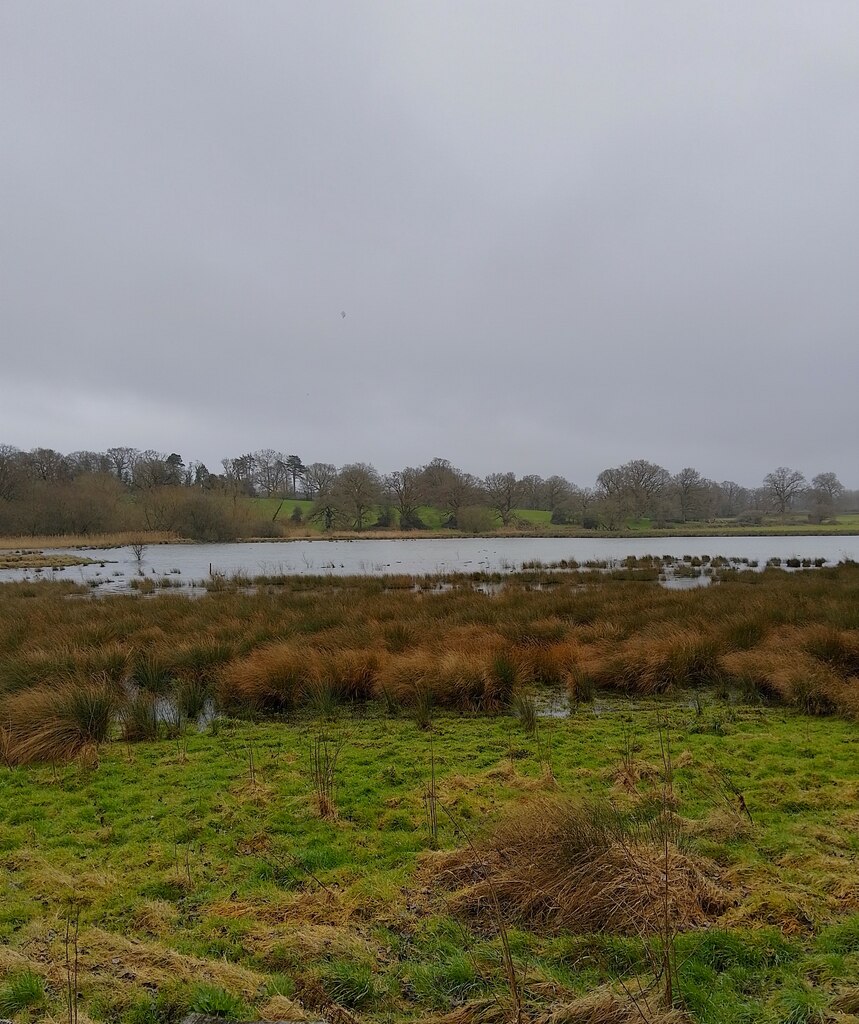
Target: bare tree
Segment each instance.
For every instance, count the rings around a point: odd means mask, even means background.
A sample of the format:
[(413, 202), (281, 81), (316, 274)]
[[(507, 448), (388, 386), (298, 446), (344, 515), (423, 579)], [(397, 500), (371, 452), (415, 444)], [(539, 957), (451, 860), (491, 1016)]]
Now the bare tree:
[(222, 464), (226, 479), (237, 484), (240, 491), (252, 497), (256, 492), (256, 477), (257, 469), (255, 456), (249, 453), (233, 458), (222, 459)]
[(523, 476), (520, 482), (522, 493), (522, 498), (523, 506), (530, 509), (543, 509), (545, 502), (545, 483), (539, 475), (533, 474)]
[(543, 481), (543, 495), (547, 509), (551, 512), (566, 505), (571, 497), (573, 488), (571, 484), (563, 476), (553, 475)]
[(423, 527), (418, 510), (425, 500), (425, 492), (423, 484), (423, 476), (421, 470), (413, 467), (406, 468), (387, 475), (384, 482), (386, 494), (390, 503), (397, 508), (401, 530)]
[(258, 488), (263, 495), (267, 497), (277, 496), (283, 491), (286, 480), (285, 457), (282, 453), (269, 448), (258, 450), (253, 456), (255, 467), (255, 477)]
[(719, 489), (718, 502), (718, 510), (720, 514), (730, 517), (737, 515), (742, 509), (748, 506), (749, 498), (749, 491), (734, 481), (726, 480), (717, 485)]
[(835, 473), (830, 471), (818, 474), (812, 479), (812, 494), (815, 506), (815, 515), (817, 519), (823, 519), (832, 516), (838, 503), (843, 495), (845, 490), (843, 486)]
[(304, 492), (306, 499), (315, 500), (330, 493), (337, 475), (337, 471), (335, 465), (319, 462), (314, 462), (305, 468), (303, 476)]
[(136, 449), (129, 447), (112, 447), (107, 450), (106, 454), (111, 470), (118, 479), (127, 485), (131, 483), (134, 465), (139, 455)]
[(27, 460), (31, 468), (34, 478), (49, 482), (55, 482), (70, 479), (69, 465), (65, 456), (60, 452), (47, 448), (34, 448), (27, 453)]
[(795, 500), (807, 487), (806, 479), (801, 472), (782, 466), (766, 475), (764, 479), (764, 487), (774, 508), (780, 515), (784, 516)]
[(359, 531), (363, 529), (367, 515), (379, 502), (381, 495), (381, 481), (375, 468), (365, 463), (353, 463), (342, 467), (338, 473), (332, 491), (337, 505), (350, 520), (354, 528)]
[(99, 474), (109, 474), (111, 470), (110, 462), (106, 453), (84, 450), (69, 453), (65, 458), (70, 475), (74, 477), (84, 474), (94, 475)]
[(501, 520), (503, 526), (508, 526), (512, 519), (515, 508), (521, 503), (523, 495), (523, 489), (515, 474), (511, 472), (491, 474), (485, 478), (484, 486), (489, 506)]
[(480, 482), (474, 476), (455, 467), (446, 459), (436, 458), (422, 468), (421, 473), (426, 502), (440, 508), (447, 513), (447, 526), (456, 527), (463, 509), (477, 503), (482, 498)]
[(633, 513), (639, 516), (652, 515), (656, 509), (658, 500), (662, 497), (670, 482), (670, 474), (662, 467), (646, 460), (634, 460), (621, 467), (625, 477), (627, 486), (632, 502)]
[(830, 471), (818, 474), (812, 480), (812, 486), (814, 490), (823, 496), (826, 504), (833, 507), (843, 494), (845, 489), (835, 473)]
[(615, 526), (620, 525), (623, 519), (630, 515), (638, 517), (661, 514), (671, 477), (666, 469), (647, 460), (640, 459), (631, 461), (621, 466), (604, 470), (597, 478), (597, 491), (604, 514), (610, 514)]
[(701, 513), (701, 509), (708, 481), (695, 469), (687, 466), (674, 476), (672, 482), (678, 505), (681, 519), (684, 523)]
[(0, 499), (11, 501), (16, 493), (25, 476), (24, 454), (14, 446), (2, 444), (0, 448)]

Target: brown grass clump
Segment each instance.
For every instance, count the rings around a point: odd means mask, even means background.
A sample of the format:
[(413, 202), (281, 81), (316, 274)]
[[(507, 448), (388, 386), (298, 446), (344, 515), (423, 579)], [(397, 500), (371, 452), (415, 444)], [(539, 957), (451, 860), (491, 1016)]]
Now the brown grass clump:
[(373, 694), (375, 684), (385, 659), (381, 651), (370, 649), (345, 649), (336, 651), (323, 651), (319, 657), (318, 676), (321, 682), (330, 686), (338, 698), (344, 700), (360, 700), (370, 698)]
[(809, 714), (830, 714), (840, 709), (846, 712), (851, 704), (851, 682), (843, 678), (830, 666), (787, 643), (781, 634), (772, 634), (763, 646), (751, 650), (732, 652), (722, 657), (721, 662), (724, 671), (748, 691), (761, 693), (798, 706)]
[(5, 741), (5, 759), (9, 764), (59, 763), (83, 756), (94, 756), (99, 744), (107, 739), (120, 702), (118, 692), (104, 679), (94, 681), (73, 679), (57, 687), (39, 686), (9, 695), (0, 704), (0, 718), (8, 735)]
[(622, 999), (610, 991), (598, 990), (572, 1002), (553, 1008), (535, 1019), (534, 1024), (684, 1024), (691, 1019), (682, 1011), (651, 1007), (646, 1000), (639, 999), (635, 1002), (628, 998)]
[(832, 1004), (834, 1009), (846, 1014), (859, 1015), (859, 986), (854, 988), (846, 989), (837, 994)]
[[(488, 910), (493, 888), (506, 919), (549, 933), (561, 930), (629, 934), (653, 933), (659, 928), (666, 866), (659, 832), (672, 826), (657, 818), (645, 823), (623, 815), (607, 805), (586, 804), (560, 797), (540, 797), (512, 811), (476, 846), (440, 855), (429, 863), (436, 879), (456, 891), (450, 903), (463, 914), (478, 915)], [(717, 882), (715, 867), (686, 855), (673, 842), (668, 845), (669, 913), (678, 930), (692, 927), (719, 915), (727, 907), (727, 895)]]
[[(635, 1002), (628, 998), (621, 998), (607, 989), (599, 989), (581, 998), (565, 1003), (554, 1005), (545, 1010), (529, 1012), (525, 1010), (520, 1017), (522, 1024), (687, 1024), (690, 1019), (684, 1012), (651, 1007), (642, 997)], [(498, 999), (486, 998), (469, 1002), (443, 1015), (430, 1018), (431, 1024), (507, 1024), (513, 1017), (510, 1006)]]
[(570, 673), (577, 668), (581, 654), (579, 645), (572, 640), (544, 645), (529, 645), (517, 652), (517, 659), (522, 667), (523, 675), (537, 683), (548, 685), (556, 685), (565, 681)]
[(282, 995), (277, 995), (270, 998), (255, 1014), (262, 1021), (270, 1022), (285, 1021), (303, 1021), (309, 1019), (306, 1013), (296, 1002)]
[(273, 643), (260, 648), (246, 656), (225, 666), (221, 672), (218, 688), (219, 698), (226, 706), (242, 705), (268, 710), (288, 710), (300, 702), (308, 693), (318, 678), (318, 653), (309, 647), (288, 643)]
[(410, 652), (399, 657), (390, 659), (380, 673), (376, 686), (376, 693), (407, 707), (422, 699), (429, 699), (432, 704), (470, 711), (496, 711), (507, 706), (517, 680), (516, 664), (502, 653), (489, 647), (472, 651), (424, 649)]
[(654, 693), (665, 692), (681, 686), (712, 682), (719, 676), (719, 646), (714, 640), (697, 630), (670, 624), (653, 626), (633, 635), (607, 657), (599, 657), (584, 665), (599, 684), (640, 693)]
[(174, 931), (179, 917), (178, 911), (175, 905), (163, 900), (144, 900), (134, 911), (131, 918), (131, 923), (135, 929), (157, 937), (163, 937)]

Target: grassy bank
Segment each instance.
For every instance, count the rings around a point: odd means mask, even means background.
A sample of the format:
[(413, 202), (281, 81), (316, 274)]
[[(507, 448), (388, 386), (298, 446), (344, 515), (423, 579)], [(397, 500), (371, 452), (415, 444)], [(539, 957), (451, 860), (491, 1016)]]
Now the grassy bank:
[[(475, 534), (443, 528), (441, 512), (426, 508), (422, 517), (428, 528), (420, 530), (401, 530), (396, 527), (375, 528), (371, 522), (365, 531), (343, 530), (324, 531), (320, 524), (306, 521), (295, 523), (290, 518), (292, 507), (302, 508), (304, 515), (313, 503), (296, 500), (286, 501), (276, 518), (271, 519), (281, 502), (275, 499), (246, 499), (249, 514), (254, 515), (257, 526), (264, 524), (268, 531), (264, 536), (247, 535), (235, 537), (238, 542), (316, 540), (407, 540), (478, 537), (612, 538), (637, 538), (809, 536), (859, 535), (859, 516), (841, 516), (835, 522), (824, 524), (782, 523), (774, 519), (754, 526), (725, 523), (692, 522), (667, 528), (658, 528), (648, 521), (635, 521), (618, 530), (587, 530), (574, 526), (552, 526), (547, 511), (522, 509), (517, 511), (517, 523), (509, 527), (500, 527), (487, 533)], [(148, 544), (192, 542), (173, 533), (159, 531), (133, 531), (103, 534), (71, 534), (51, 536), (0, 536), (0, 551), (121, 547), (139, 541)]]

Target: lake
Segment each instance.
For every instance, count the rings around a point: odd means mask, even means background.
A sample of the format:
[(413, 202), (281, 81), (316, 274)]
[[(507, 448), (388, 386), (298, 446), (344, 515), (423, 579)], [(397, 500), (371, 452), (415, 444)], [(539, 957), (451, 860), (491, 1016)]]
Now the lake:
[[(449, 538), (406, 540), (362, 539), (358, 540), (149, 545), (144, 551), (141, 568), (148, 577), (172, 576), (174, 582), (188, 585), (208, 577), (210, 570), (228, 575), (241, 571), (249, 575), (421, 575), (517, 571), (527, 562), (555, 563), (562, 560), (619, 562), (629, 556), (720, 556), (758, 561), (762, 567), (769, 558), (824, 558), (829, 565), (849, 558), (859, 561), (859, 536), (825, 536), (763, 537), (555, 538)], [(27, 579), (62, 579), (84, 582), (97, 579), (106, 591), (124, 591), (139, 569), (130, 547), (80, 551), (79, 555), (94, 559), (96, 564), (54, 570), (0, 570), (0, 582)]]

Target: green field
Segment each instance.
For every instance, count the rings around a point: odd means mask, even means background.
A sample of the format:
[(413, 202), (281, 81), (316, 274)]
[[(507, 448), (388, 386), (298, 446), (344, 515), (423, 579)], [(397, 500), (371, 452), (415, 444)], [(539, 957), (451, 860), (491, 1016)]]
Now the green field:
[[(311, 1005), (321, 994), (371, 1020), (417, 1019), (490, 994), (508, 998), (491, 914), (470, 920), (451, 913), (444, 893), (427, 888), (420, 857), (435, 846), (460, 847), (507, 807), (549, 792), (607, 796), (626, 804), (645, 797), (656, 785), (645, 769), (636, 785), (620, 785), (618, 767), (630, 756), (641, 767), (659, 762), (656, 720), (666, 717), (675, 761), (680, 814), (691, 821), (689, 847), (714, 862), (732, 893), (730, 907), (708, 929), (679, 936), (678, 957), (682, 999), (696, 1021), (714, 1022), (818, 1020), (843, 988), (859, 979), (859, 845), (856, 770), (859, 740), (855, 725), (835, 719), (810, 719), (788, 711), (726, 703), (708, 695), (697, 710), (687, 701), (602, 699), (598, 715), (587, 706), (569, 718), (545, 722), (534, 739), (511, 717), (439, 716), (428, 733), (407, 719), (343, 712), (335, 721), (227, 722), (177, 740), (106, 748), (97, 765), (5, 771), (0, 796), (4, 898), (0, 927), (0, 971), (13, 981), (28, 970), (46, 983), (42, 1003), (16, 1020), (64, 1020), (62, 1002), (65, 919), (71, 906), (80, 908), (80, 1020), (147, 1022), (174, 1020), (189, 1006), (283, 1013), (284, 997)], [(612, 982), (619, 991), (649, 970), (641, 939), (608, 935), (549, 935), (512, 925), (509, 938), (527, 1006), (534, 1010)], [(336, 820), (318, 817), (310, 777), (310, 736), (338, 735), (344, 743), (336, 771)], [(744, 824), (729, 812), (712, 779), (720, 767), (736, 779), (755, 824)], [(424, 799), (434, 756), (442, 805), (437, 843), (429, 834)]]
[[(656, 527), (650, 519), (628, 520), (620, 531), (598, 530), (600, 536), (698, 536), (819, 535), (852, 533), (859, 532), (859, 514), (844, 514), (832, 523), (819, 525), (800, 521), (783, 523), (776, 517), (767, 517), (763, 525), (753, 526), (737, 524), (730, 521), (690, 521), (684, 524), (676, 523), (667, 528)], [(322, 523), (307, 523), (307, 517), (313, 507), (313, 502), (297, 499), (255, 498), (248, 500), (255, 513), (269, 522), (277, 514), (275, 521), (283, 528), (323, 533)], [(518, 529), (533, 534), (551, 536), (593, 536), (595, 531), (573, 526), (556, 526), (551, 524), (551, 513), (547, 510), (519, 508), (514, 511), (514, 520)], [(432, 506), (421, 506), (419, 514), (427, 530), (443, 533), (444, 512)], [(296, 507), (301, 509), (304, 520), (298, 527), (291, 523), (290, 516)], [(378, 512), (370, 512), (366, 518), (366, 528), (372, 528), (378, 519)]]

